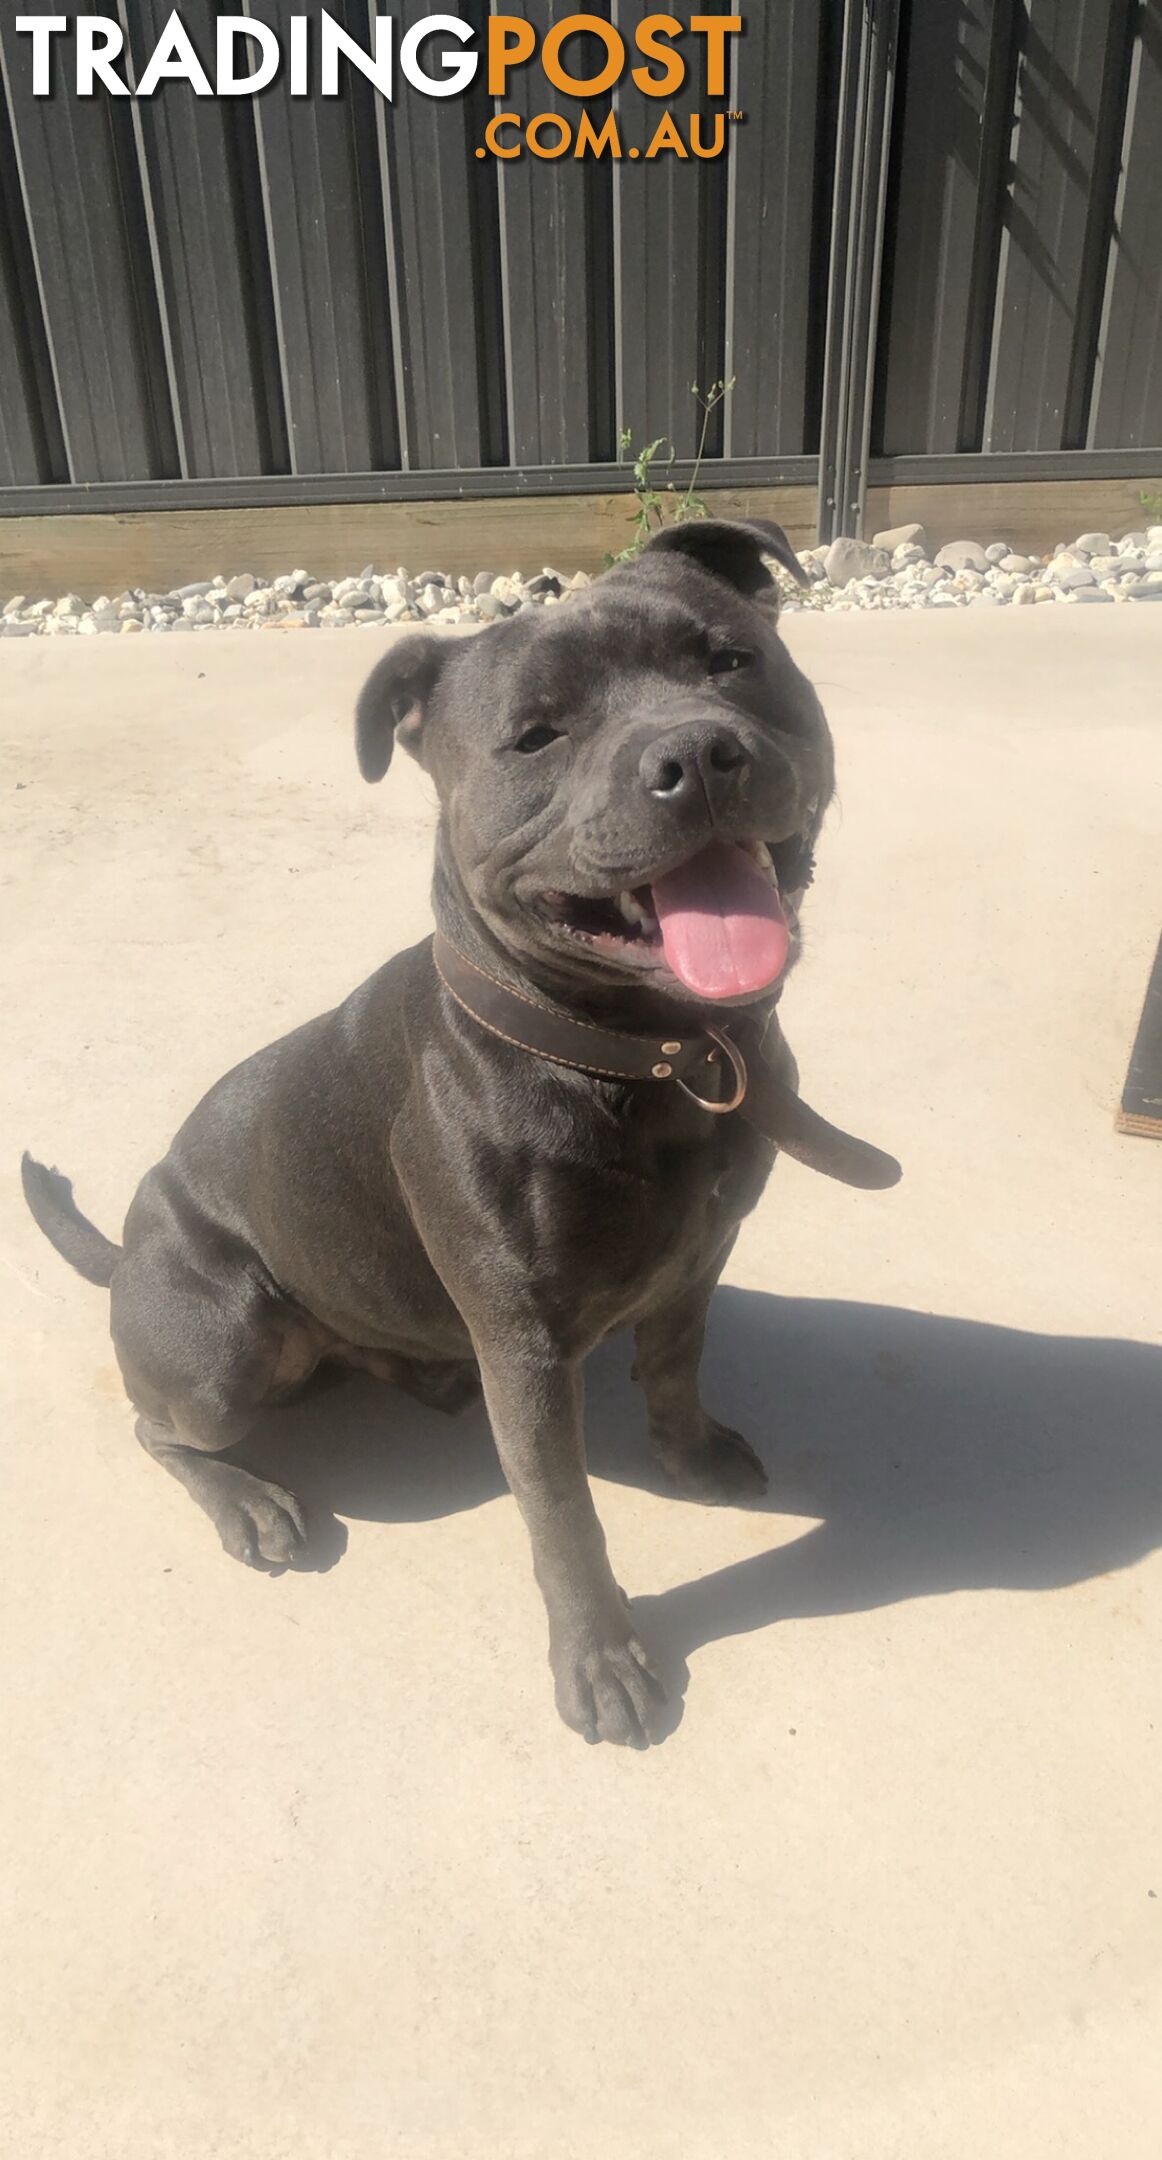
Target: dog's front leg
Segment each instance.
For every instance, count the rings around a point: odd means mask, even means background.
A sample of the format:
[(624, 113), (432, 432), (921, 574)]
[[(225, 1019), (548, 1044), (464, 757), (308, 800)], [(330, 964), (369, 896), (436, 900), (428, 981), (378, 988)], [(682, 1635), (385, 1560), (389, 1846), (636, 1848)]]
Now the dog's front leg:
[(484, 1392), (501, 1463), (529, 1531), (535, 1574), (547, 1607), (557, 1706), (564, 1721), (587, 1738), (640, 1746), (662, 1736), (665, 1696), (660, 1677), (635, 1633), (626, 1600), (614, 1580), (586, 1472), (583, 1431), (583, 1393), (580, 1363), (565, 1363), (523, 1341), (520, 1348), (477, 1342)]

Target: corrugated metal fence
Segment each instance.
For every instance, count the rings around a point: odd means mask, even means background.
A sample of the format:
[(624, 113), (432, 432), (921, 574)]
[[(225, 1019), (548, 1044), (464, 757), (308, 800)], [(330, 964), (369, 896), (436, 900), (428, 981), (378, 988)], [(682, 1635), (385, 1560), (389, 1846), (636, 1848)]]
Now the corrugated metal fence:
[[(0, 511), (368, 499), (609, 487), (623, 427), (694, 456), (701, 416), (690, 386), (734, 378), (709, 427), (707, 482), (819, 482), (823, 529), (853, 529), (868, 480), (1128, 471), (1162, 440), (1162, 0), (770, 0), (744, 9), (729, 103), (746, 115), (718, 161), (478, 159), (492, 105), (480, 80), (457, 98), (384, 100), (355, 73), (337, 99), (291, 97), (284, 78), (258, 97), (212, 100), (172, 82), (148, 100), (74, 96), (68, 38), (56, 42), (68, 89), (33, 98), (29, 41), (0, 21)], [(139, 72), (170, 14), (173, 0), (95, 0), (78, 12), (119, 12)], [(512, 79), (515, 110), (578, 112), (532, 67)], [(640, 139), (658, 109), (627, 84), (613, 94), (625, 140)], [(185, 0), (180, 15), (206, 61), (212, 56), (213, 0)], [(376, 0), (329, 0), (330, 12), (366, 45)], [(630, 31), (650, 0), (592, 0), (591, 9)], [(521, 10), (543, 30), (573, 8), (532, 0)], [(285, 28), (284, 0), (248, 0), (251, 15)], [(483, 31), (487, 0), (458, 0), (457, 11)], [(430, 9), (408, 3), (391, 10), (405, 24)]]

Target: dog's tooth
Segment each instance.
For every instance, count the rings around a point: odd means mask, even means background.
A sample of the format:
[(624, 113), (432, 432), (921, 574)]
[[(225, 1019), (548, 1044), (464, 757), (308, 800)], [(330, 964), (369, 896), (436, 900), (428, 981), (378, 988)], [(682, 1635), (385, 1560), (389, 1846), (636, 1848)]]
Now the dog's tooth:
[(640, 929), (644, 929), (652, 923), (653, 918), (641, 905), (632, 891), (627, 890), (619, 894), (617, 903), (620, 911), (629, 923)]
[(769, 881), (777, 887), (777, 876), (771, 854), (766, 844), (760, 841), (742, 842), (743, 849), (762, 871)]

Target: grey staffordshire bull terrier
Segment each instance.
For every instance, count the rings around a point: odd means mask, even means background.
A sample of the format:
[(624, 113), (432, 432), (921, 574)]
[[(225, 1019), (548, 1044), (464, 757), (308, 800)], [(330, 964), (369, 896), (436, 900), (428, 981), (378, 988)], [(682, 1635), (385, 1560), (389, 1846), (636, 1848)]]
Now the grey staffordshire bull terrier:
[(252, 1565), (293, 1563), (307, 1534), (295, 1496), (227, 1459), (264, 1405), (291, 1397), (323, 1362), (359, 1367), (450, 1410), (482, 1389), (501, 1461), (526, 1523), (549, 1622), (549, 1652), (560, 1716), (585, 1737), (641, 1746), (665, 1733), (664, 1685), (612, 1573), (586, 1474), (581, 1373), (587, 1353), (613, 1331), (631, 1327), (654, 1445), (676, 1488), (705, 1502), (745, 1502), (767, 1483), (757, 1455), (702, 1407), (697, 1380), (708, 1304), (743, 1218), (760, 1197), (779, 1145), (852, 1183), (888, 1185), (899, 1168), (799, 1106), (773, 1006), (798, 947), (797, 913), (833, 782), (831, 738), (815, 694), (782, 645), (766, 554), (802, 575), (779, 527), (708, 520), (672, 528), (566, 605), (504, 621), (467, 640), (409, 636), (379, 661), (358, 702), (357, 749), (363, 775), (380, 780), (398, 739), (433, 777), (441, 808), (432, 894), (438, 934), (394, 958), (336, 1009), (254, 1055), (214, 1086), (136, 1191), (118, 1248), (78, 1213), (68, 1180), (25, 1157), (24, 1184), (33, 1215), (60, 1253), (91, 1281), (111, 1287), (112, 1335), (142, 1444), (206, 1509), (228, 1553)]

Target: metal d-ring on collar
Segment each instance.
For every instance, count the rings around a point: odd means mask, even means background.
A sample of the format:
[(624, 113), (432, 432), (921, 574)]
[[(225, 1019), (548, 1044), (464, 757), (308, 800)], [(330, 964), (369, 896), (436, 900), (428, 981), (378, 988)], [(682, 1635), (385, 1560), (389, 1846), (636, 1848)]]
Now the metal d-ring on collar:
[(707, 1024), (704, 1032), (718, 1045), (718, 1049), (709, 1053), (706, 1062), (718, 1064), (720, 1051), (725, 1051), (733, 1070), (736, 1091), (728, 1101), (713, 1102), (702, 1097), (679, 1076), (676, 1081), (682, 1091), (703, 1110), (715, 1116), (727, 1115), (739, 1109), (746, 1097), (749, 1079), (748, 1069), (742, 1054), (729, 1035)]

